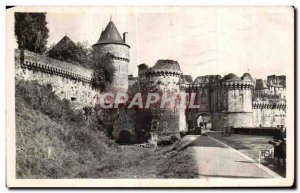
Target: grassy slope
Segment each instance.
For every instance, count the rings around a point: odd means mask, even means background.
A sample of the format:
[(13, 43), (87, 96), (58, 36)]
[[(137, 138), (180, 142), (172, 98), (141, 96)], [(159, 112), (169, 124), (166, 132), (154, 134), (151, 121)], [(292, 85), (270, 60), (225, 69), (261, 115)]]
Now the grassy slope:
[[(95, 127), (95, 123), (83, 121), (80, 117), (70, 118), (67, 116), (75, 116), (71, 109), (66, 106), (62, 107), (61, 101), (50, 93), (51, 97), (43, 95), (36, 99), (37, 91), (34, 89), (41, 89), (39, 86), (26, 82), (17, 87), (16, 100), (16, 144), (17, 148), (16, 157), (18, 178), (158, 178), (192, 178), (196, 176), (192, 154), (189, 150), (179, 151), (172, 151), (172, 147), (160, 147), (156, 149), (151, 149), (133, 146), (120, 146), (109, 140), (99, 128)], [(46, 108), (42, 105), (43, 103), (52, 105)], [(26, 85), (32, 85), (28, 90)], [(67, 108), (67, 110), (60, 109), (58, 108)], [(59, 110), (59, 116), (56, 114)]]

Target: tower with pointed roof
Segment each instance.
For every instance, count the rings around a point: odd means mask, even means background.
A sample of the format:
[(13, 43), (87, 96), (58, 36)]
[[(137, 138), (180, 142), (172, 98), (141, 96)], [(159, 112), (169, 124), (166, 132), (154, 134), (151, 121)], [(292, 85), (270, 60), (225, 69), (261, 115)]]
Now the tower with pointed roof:
[(106, 27), (102, 32), (98, 41), (93, 46), (93, 50), (95, 55), (102, 56), (106, 56), (110, 57), (112, 65), (114, 66), (115, 70), (114, 78), (109, 91), (116, 92), (128, 92), (128, 67), (130, 59), (129, 52), (130, 46), (126, 42), (127, 31), (123, 33), (123, 39), (121, 36), (112, 20), (110, 20)]

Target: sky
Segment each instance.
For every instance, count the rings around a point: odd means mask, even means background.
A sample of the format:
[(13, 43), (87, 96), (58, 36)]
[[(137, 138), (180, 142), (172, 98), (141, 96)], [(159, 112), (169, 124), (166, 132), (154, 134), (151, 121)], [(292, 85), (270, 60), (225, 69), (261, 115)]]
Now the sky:
[(178, 61), (184, 74), (191, 75), (194, 79), (198, 76), (214, 74), (219, 74), (223, 76), (229, 73), (234, 73), (241, 77), (246, 71), (256, 78), (264, 78), (272, 74), (282, 75), (289, 74), (287, 66), (293, 66), (294, 52), (293, 9), (285, 7), (189, 7), (103, 7), (93, 8), (53, 8), (47, 11), (47, 18), (49, 33), (48, 45), (56, 43), (66, 34), (75, 42), (86, 41), (92, 46), (100, 37), (101, 30), (105, 28), (111, 17), (121, 35), (124, 32), (128, 32), (128, 43), (130, 47), (130, 57), (129, 72), (137, 77), (137, 66), (143, 62), (152, 67), (158, 59), (170, 59)]

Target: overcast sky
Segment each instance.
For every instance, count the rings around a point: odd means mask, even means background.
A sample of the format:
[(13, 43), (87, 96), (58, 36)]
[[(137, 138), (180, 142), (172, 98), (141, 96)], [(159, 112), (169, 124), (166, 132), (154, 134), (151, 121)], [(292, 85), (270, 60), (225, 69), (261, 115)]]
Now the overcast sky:
[(158, 59), (170, 59), (178, 61), (184, 74), (190, 74), (194, 79), (199, 75), (217, 74), (224, 75), (232, 72), (240, 76), (247, 71), (255, 78), (263, 78), (271, 74), (287, 74), (288, 66), (293, 65), (293, 9), (276, 7), (255, 8), (227, 7), (200, 7), (146, 8), (108, 8), (52, 9), (48, 11), (47, 18), (50, 35), (47, 44), (57, 43), (66, 33), (74, 42), (87, 41), (92, 46), (100, 37), (101, 30), (105, 28), (111, 16), (120, 33), (128, 32), (128, 44), (131, 46), (129, 72), (137, 76), (137, 64), (145, 63), (152, 67)]

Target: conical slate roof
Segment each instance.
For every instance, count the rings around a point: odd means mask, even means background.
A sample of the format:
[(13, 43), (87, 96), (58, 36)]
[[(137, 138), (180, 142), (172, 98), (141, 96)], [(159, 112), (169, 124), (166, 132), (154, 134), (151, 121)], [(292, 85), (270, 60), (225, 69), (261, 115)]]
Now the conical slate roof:
[(249, 73), (245, 73), (241, 78), (241, 80), (248, 81), (253, 81), (253, 79)]
[(94, 46), (100, 44), (119, 44), (128, 46), (123, 40), (115, 25), (111, 20), (106, 27), (105, 30), (103, 30), (97, 43), (92, 46)]
[(259, 79), (256, 80), (256, 85), (255, 89), (257, 90), (261, 90), (268, 89), (268, 87), (265, 80)]
[(232, 73), (230, 73), (225, 76), (224, 77), (222, 80), (223, 81), (233, 81), (240, 80), (240, 78), (236, 75)]
[(71, 47), (77, 47), (75, 43), (67, 36), (67, 35), (63, 37), (50, 51), (50, 52), (58, 50), (62, 50), (67, 49)]

